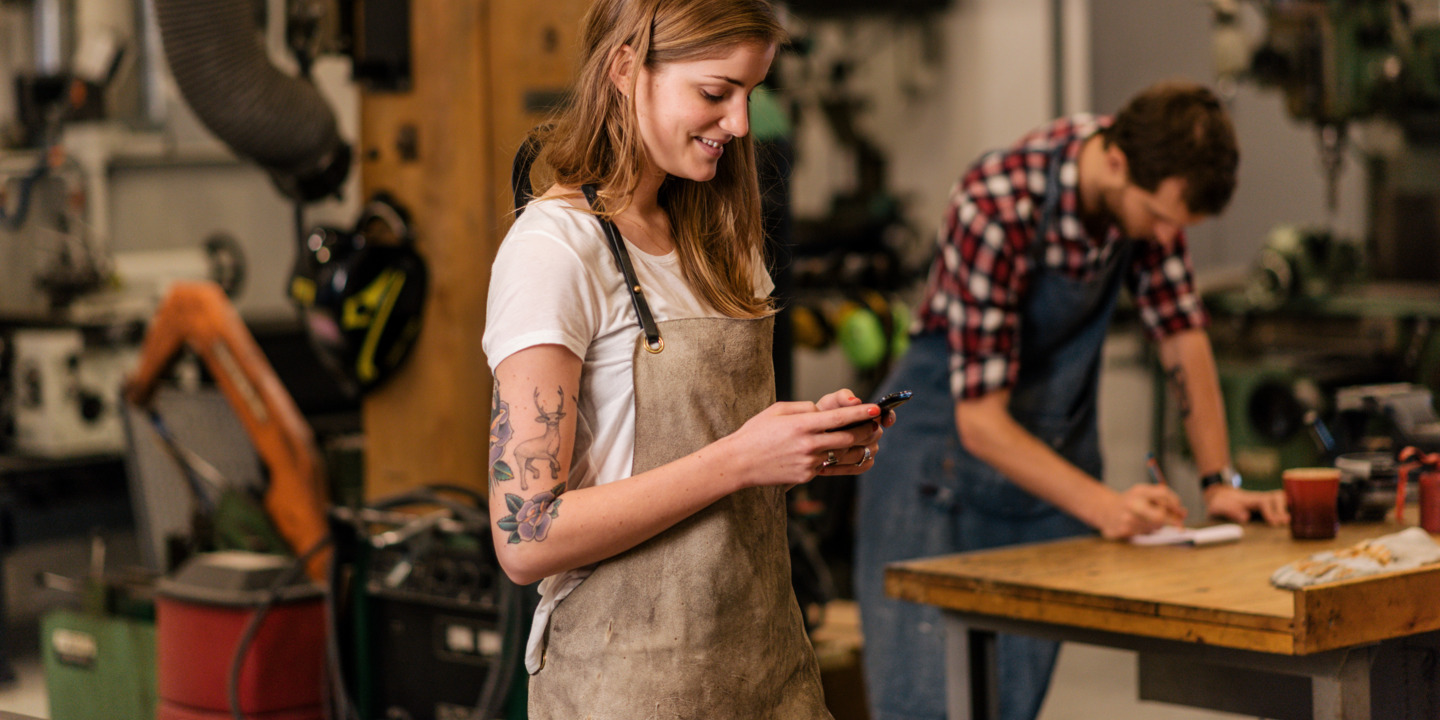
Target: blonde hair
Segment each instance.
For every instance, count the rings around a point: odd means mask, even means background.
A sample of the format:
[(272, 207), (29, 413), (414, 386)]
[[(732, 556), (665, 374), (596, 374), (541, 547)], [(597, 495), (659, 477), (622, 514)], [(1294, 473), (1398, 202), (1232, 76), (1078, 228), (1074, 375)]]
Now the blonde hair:
[[(623, 47), (629, 46), (644, 67), (652, 71), (666, 64), (713, 58), (746, 43), (777, 45), (787, 37), (768, 0), (597, 0), (586, 14), (582, 27), (582, 62), (567, 106), (558, 112), (549, 125), (534, 132), (543, 147), (536, 163), (537, 187), (595, 185), (602, 202), (597, 214), (610, 219), (626, 210), (648, 160), (637, 126), (633, 72), (628, 97), (609, 79), (610, 66)], [(726, 317), (758, 318), (773, 313), (771, 299), (755, 297), (753, 282), (764, 240), (754, 147), (749, 135), (731, 140), (711, 181), (701, 183), (670, 175), (661, 185), (658, 202), (668, 215), (684, 276), (699, 296)]]

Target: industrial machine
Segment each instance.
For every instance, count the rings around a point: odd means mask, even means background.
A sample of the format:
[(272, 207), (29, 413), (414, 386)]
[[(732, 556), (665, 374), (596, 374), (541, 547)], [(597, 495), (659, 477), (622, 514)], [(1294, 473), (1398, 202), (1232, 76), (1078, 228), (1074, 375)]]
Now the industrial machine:
[(462, 487), (437, 485), (378, 500), (365, 507), (335, 507), (329, 515), (336, 549), (331, 578), (334, 628), (341, 672), (341, 702), (354, 706), (354, 717), (441, 720), (449, 718), (525, 718), (527, 675), (519, 665), (537, 598), (534, 589), (515, 586), (500, 570), (490, 538), (484, 498)]
[[(323, 467), (309, 427), (221, 288), (212, 283), (188, 282), (174, 284), (147, 331), (137, 367), (124, 390), (128, 402), (147, 408), (162, 378), (186, 347), (199, 357), (234, 410), (270, 473), (263, 495), (264, 510), (296, 555), (303, 555), (325, 538), (325, 481)], [(316, 582), (323, 582), (328, 555), (317, 553), (311, 556), (306, 570)]]
[[(1289, 115), (1315, 125), (1322, 163), (1327, 175), (1327, 206), (1333, 211), (1337, 204), (1337, 177), (1351, 148), (1352, 129), (1363, 126), (1372, 136), (1399, 135), (1400, 146), (1373, 141), (1364, 149), (1369, 183), (1370, 217), (1369, 260), (1376, 279), (1440, 280), (1440, 250), (1434, 240), (1440, 233), (1440, 80), (1440, 9), (1436, 4), (1394, 0), (1214, 0), (1217, 72), (1225, 79), (1249, 80), (1282, 91)], [(1249, 4), (1259, 8), (1263, 16), (1264, 35), (1255, 43), (1244, 36), (1241, 8)]]
[[(1235, 283), (1207, 285), (1204, 302), (1216, 320), (1211, 328), (1235, 463), (1250, 488), (1278, 488), (1280, 469), (1331, 462), (1356, 453), (1393, 453), (1405, 430), (1395, 427), (1397, 399), (1377, 400), (1373, 388), (1412, 387), (1399, 407), (1433, 414), (1433, 392), (1440, 388), (1440, 346), (1433, 330), (1440, 319), (1440, 139), (1440, 5), (1402, 0), (1212, 0), (1216, 68), (1222, 83), (1248, 81), (1283, 93), (1286, 113), (1315, 127), (1332, 220), (1338, 203), (1336, 182), (1348, 158), (1359, 157), (1368, 183), (1368, 231), (1365, 237), (1343, 237), (1333, 227), (1282, 225), (1271, 231), (1247, 275)], [(1178, 438), (1178, 423), (1162, 416), (1158, 446)]]
[(15, 430), (14, 447), (16, 452), (37, 457), (70, 457), (121, 453), (125, 441), (121, 420), (119, 392), (123, 376), (135, 359), (135, 349), (128, 343), (86, 342), (84, 333), (79, 328), (34, 328), (15, 331), (11, 337), (12, 354), (10, 387), (14, 388), (13, 421)]
[(44, 573), (37, 579), (47, 588), (73, 594), (78, 602), (72, 607), (58, 607), (44, 614), (40, 630), (41, 649), (51, 720), (154, 720), (157, 702), (156, 677), (155, 575), (139, 569), (109, 570), (106, 566), (106, 544), (99, 534), (92, 537), (89, 575), (79, 579)]

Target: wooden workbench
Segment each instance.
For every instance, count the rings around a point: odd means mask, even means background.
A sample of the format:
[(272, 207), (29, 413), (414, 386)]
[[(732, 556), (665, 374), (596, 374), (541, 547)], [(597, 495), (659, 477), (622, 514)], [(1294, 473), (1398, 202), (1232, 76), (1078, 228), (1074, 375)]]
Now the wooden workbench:
[[(1140, 650), (1143, 698), (1148, 667), (1156, 697), (1230, 711), (1277, 717), (1435, 717), (1435, 652), (1427, 649), (1429, 668), (1408, 670), (1429, 694), (1401, 707), (1424, 705), (1427, 709), (1393, 714), (1396, 700), (1377, 697), (1393, 683), (1408, 688), (1404, 678), (1370, 678), (1370, 670), (1391, 649), (1440, 646), (1440, 564), (1413, 570), (1315, 586), (1295, 591), (1274, 588), (1268, 578), (1279, 566), (1323, 550), (1336, 549), (1402, 529), (1395, 524), (1347, 524), (1333, 541), (1293, 541), (1285, 529), (1251, 525), (1240, 542), (1222, 545), (1145, 547), (1090, 538), (1014, 547), (899, 563), (887, 568), (886, 590), (893, 597), (938, 606), (947, 611), (952, 719), (993, 714), (993, 632), (1012, 632)], [(1304, 678), (1306, 682), (1286, 700), (1267, 694), (1263, 712), (1236, 695), (1243, 682), (1222, 672), (1225, 667), (1241, 668), (1252, 680), (1257, 672)], [(1148, 663), (1146, 657), (1174, 658), (1182, 676), (1175, 683), (1164, 680), (1167, 663)], [(1196, 681), (1212, 670), (1213, 697), (1204, 697)], [(1178, 698), (1165, 688), (1178, 684)]]

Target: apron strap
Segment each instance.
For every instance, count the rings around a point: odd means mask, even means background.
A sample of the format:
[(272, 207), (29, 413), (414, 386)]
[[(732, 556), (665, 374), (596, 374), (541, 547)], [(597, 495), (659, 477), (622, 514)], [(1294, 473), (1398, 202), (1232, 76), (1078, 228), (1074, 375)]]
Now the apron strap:
[(1058, 214), (1060, 197), (1063, 193), (1059, 183), (1060, 171), (1064, 161), (1068, 143), (1063, 143), (1052, 152), (1047, 165), (1047, 178), (1046, 195), (1042, 210), (1041, 220), (1033, 237), (1029, 255), (1035, 268), (1042, 267), (1047, 247), (1046, 237)]
[[(663, 350), (664, 344), (633, 268), (630, 257), (620, 233), (613, 222), (601, 216), (596, 215), (606, 236), (610, 249), (618, 267), (624, 278), (641, 328), (645, 335), (645, 345), (648, 352), (658, 353)], [(599, 210), (596, 188), (591, 184), (582, 185), (582, 191), (593, 210)]]
[[(1059, 212), (1060, 197), (1063, 193), (1059, 180), (1062, 167), (1066, 158), (1067, 143), (1059, 146), (1051, 152), (1047, 169), (1047, 193), (1042, 209), (1041, 219), (1029, 250), (1029, 255), (1033, 265), (1032, 269), (1043, 267), (1047, 245), (1046, 238)], [(1122, 250), (1133, 244), (1130, 239), (1122, 236), (1117, 245), (1117, 249)]]
[(530, 177), (531, 169), (540, 151), (540, 142), (537, 136), (533, 133), (528, 135), (513, 159), (511, 183), (515, 213), (517, 217), (522, 214), (525, 208), (535, 197)]

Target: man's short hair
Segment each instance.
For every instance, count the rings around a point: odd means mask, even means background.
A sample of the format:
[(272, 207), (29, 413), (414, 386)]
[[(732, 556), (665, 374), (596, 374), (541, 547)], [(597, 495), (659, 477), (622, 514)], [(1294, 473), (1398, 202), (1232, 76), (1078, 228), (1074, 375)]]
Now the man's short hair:
[(1115, 117), (1113, 123), (1105, 132), (1106, 145), (1115, 144), (1126, 155), (1131, 181), (1145, 191), (1154, 193), (1163, 179), (1177, 176), (1186, 180), (1185, 203), (1192, 214), (1217, 215), (1225, 208), (1234, 192), (1239, 155), (1232, 122), (1219, 99), (1205, 86), (1181, 81), (1171, 81), (1152, 86), (1134, 96)]

